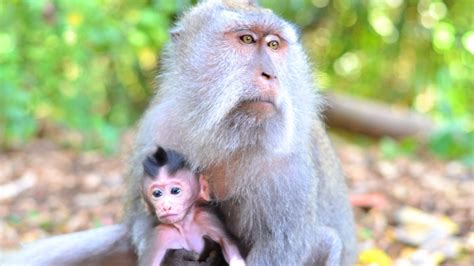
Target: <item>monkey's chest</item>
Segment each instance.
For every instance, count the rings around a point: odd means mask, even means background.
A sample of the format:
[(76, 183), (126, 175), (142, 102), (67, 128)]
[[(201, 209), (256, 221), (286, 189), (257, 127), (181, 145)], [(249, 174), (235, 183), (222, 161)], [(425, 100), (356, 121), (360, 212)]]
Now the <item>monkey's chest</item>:
[(189, 232), (184, 235), (181, 239), (181, 245), (184, 249), (196, 252), (200, 254), (204, 249), (205, 243), (203, 238), (203, 234), (200, 233), (202, 232), (197, 232), (193, 231), (195, 232)]

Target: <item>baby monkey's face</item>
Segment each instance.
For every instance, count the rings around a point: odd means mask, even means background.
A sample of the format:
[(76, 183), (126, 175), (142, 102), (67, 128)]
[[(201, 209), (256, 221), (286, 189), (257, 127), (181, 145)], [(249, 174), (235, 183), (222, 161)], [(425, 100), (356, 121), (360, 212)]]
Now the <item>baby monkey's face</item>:
[(198, 179), (194, 173), (187, 169), (178, 170), (174, 175), (170, 175), (166, 167), (161, 169), (158, 175), (153, 178), (146, 178), (144, 188), (148, 202), (154, 207), (154, 210), (158, 219), (161, 223), (172, 224), (182, 221), (192, 206), (199, 198), (201, 188)]

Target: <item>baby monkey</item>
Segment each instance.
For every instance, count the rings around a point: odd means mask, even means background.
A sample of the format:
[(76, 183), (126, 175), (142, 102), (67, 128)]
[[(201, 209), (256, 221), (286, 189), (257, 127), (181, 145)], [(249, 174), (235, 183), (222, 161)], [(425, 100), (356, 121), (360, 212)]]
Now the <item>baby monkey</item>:
[(204, 235), (216, 242), (221, 246), (224, 257), (230, 266), (246, 265), (235, 242), (215, 213), (213, 213), (209, 207), (210, 196), (207, 182), (202, 174), (194, 173), (183, 156), (175, 151), (158, 147), (155, 153), (144, 160), (143, 166), (147, 176), (144, 180), (142, 186), (142, 195), (150, 213), (156, 215), (159, 222), (155, 230), (154, 247), (147, 252), (144, 257), (146, 265), (157, 266), (161, 264), (168, 249), (185, 249), (201, 254), (205, 246)]

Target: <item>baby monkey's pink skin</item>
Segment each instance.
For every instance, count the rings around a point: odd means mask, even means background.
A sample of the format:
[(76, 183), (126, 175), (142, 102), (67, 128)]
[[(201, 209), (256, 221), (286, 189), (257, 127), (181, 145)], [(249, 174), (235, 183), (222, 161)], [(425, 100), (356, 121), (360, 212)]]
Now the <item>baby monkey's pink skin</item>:
[(149, 265), (158, 266), (160, 265), (168, 249), (184, 249), (200, 253), (204, 250), (204, 241), (203, 236), (207, 236), (216, 242), (220, 244), (225, 260), (232, 266), (246, 265), (241, 255), (237, 246), (230, 235), (226, 231), (223, 224), (216, 215), (204, 207), (198, 205), (199, 202), (206, 202), (210, 200), (208, 189), (208, 184), (203, 175), (196, 176), (193, 172), (188, 169), (180, 169), (174, 175), (170, 175), (167, 166), (163, 166), (156, 177), (150, 178), (146, 178), (143, 186), (144, 198), (151, 212), (155, 213), (160, 223), (156, 228), (156, 237), (154, 243), (153, 252), (148, 253), (152, 255), (145, 260)]

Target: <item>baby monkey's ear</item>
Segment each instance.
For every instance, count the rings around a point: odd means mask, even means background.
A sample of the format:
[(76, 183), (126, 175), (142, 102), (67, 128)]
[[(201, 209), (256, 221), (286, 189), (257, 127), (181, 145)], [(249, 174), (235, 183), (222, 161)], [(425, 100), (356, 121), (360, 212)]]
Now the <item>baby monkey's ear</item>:
[(199, 197), (204, 200), (206, 201), (210, 201), (211, 200), (210, 198), (209, 185), (204, 175), (200, 174), (199, 176), (200, 192)]

